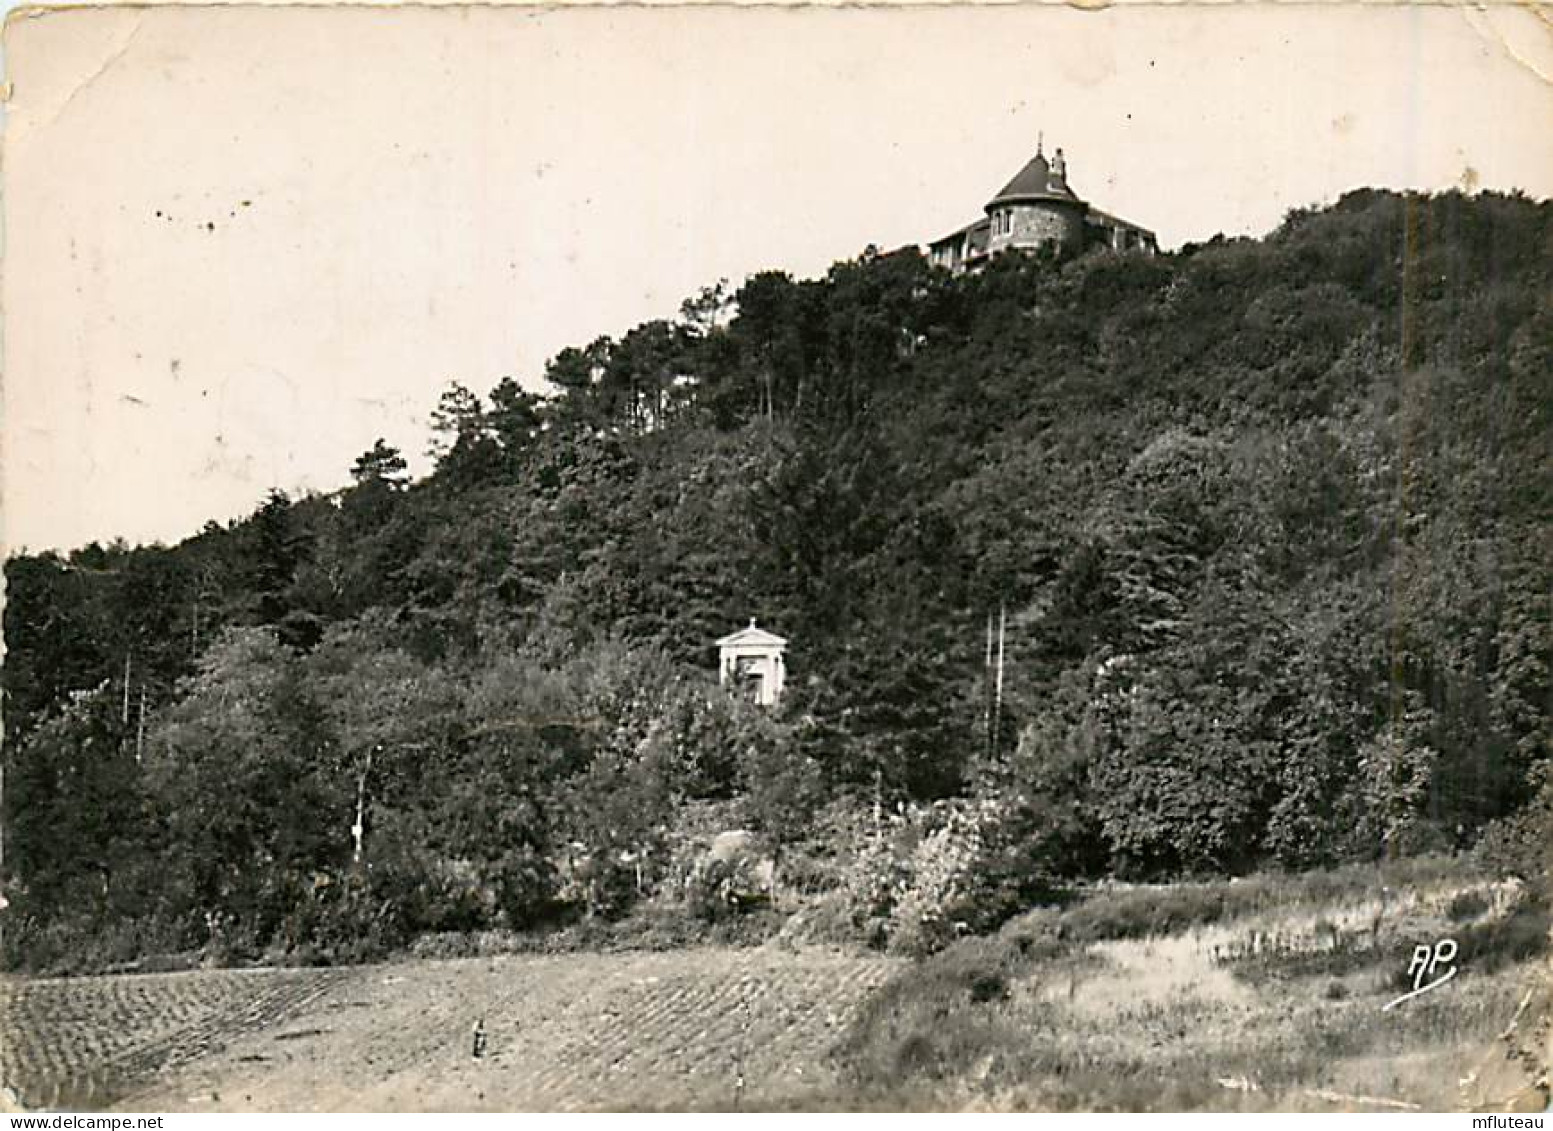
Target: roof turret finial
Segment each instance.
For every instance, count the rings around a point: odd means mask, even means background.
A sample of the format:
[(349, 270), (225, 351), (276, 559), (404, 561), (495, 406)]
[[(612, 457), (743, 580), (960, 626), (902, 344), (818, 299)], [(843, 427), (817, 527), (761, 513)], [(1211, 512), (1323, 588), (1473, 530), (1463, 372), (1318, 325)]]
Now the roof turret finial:
[(1041, 156), (1043, 152), (1044, 138), (1044, 131), (1038, 131), (1038, 139), (1037, 156)]

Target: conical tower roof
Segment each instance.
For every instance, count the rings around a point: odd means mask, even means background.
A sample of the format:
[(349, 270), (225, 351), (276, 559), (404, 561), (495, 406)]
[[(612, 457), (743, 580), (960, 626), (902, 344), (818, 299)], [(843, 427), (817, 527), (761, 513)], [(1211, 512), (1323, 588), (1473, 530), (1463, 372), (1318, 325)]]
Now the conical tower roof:
[(1053, 177), (1051, 167), (1039, 147), (1037, 153), (992, 199), (987, 206), (988, 211), (1001, 204), (1032, 200), (1054, 200), (1077, 201), (1078, 199), (1063, 179)]

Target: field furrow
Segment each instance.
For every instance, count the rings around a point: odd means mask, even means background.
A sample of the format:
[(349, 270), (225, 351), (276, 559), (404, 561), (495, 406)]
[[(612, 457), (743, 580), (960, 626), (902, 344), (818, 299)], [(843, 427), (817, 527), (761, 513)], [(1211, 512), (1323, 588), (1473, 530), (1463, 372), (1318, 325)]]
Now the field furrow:
[[(889, 960), (816, 951), (763, 949), (426, 961), (331, 971), (257, 970), (6, 982), (0, 1004), (4, 1078), (29, 1106), (120, 1107), (161, 1110), (326, 1109), (599, 1109), (789, 1104), (830, 1085), (829, 1049), (859, 1004), (897, 965)], [(475, 1023), (486, 1033), (483, 1056), (472, 1055)]]

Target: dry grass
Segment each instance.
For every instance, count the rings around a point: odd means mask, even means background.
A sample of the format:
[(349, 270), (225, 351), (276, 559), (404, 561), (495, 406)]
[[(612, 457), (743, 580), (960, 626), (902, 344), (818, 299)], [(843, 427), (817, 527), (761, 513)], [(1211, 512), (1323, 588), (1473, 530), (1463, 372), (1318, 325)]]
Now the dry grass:
[[(1547, 909), (1514, 884), (1494, 884), (1445, 861), (1381, 873), (1374, 870), (1163, 888), (1107, 889), (1072, 907), (1024, 915), (991, 939), (961, 943), (891, 982), (859, 1017), (839, 1052), (859, 1097), (870, 1106), (1083, 1110), (1450, 1109), (1540, 1106), (1547, 1097), (1534, 1086), (1542, 1065), (1515, 1060), (1501, 1036), (1523, 1002), (1523, 1032), (1547, 1003)], [(1412, 947), (1445, 937), (1461, 943), (1460, 972), (1445, 986), (1386, 1013), (1381, 1008), (1405, 989)], [(989, 983), (1001, 988), (995, 996), (972, 991)]]

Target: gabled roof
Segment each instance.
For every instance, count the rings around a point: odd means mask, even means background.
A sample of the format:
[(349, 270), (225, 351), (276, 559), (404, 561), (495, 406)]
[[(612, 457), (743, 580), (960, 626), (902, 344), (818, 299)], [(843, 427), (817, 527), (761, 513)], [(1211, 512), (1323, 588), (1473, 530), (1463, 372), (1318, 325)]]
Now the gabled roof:
[(736, 646), (753, 646), (784, 647), (789, 642), (784, 638), (759, 628), (752, 617), (749, 626), (719, 639), (716, 643), (719, 648), (726, 648)]
[(954, 241), (960, 240), (968, 234), (974, 235), (977, 229), (990, 229), (990, 220), (984, 216), (932, 242), (929, 246), (935, 248)]
[(1152, 238), (1156, 235), (1153, 231), (1135, 223), (1091, 207), (1086, 216), (1086, 223), (1096, 226), (1111, 226), (1123, 228), (1147, 235)]

